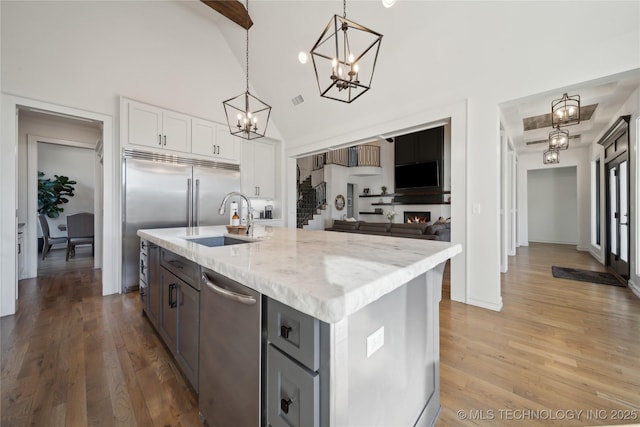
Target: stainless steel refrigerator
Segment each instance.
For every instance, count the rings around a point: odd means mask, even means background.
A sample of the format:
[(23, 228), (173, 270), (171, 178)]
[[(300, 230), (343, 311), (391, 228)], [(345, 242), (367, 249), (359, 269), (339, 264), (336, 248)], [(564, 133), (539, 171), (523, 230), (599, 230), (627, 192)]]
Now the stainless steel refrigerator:
[(227, 224), (229, 219), (228, 215), (219, 215), (218, 209), (223, 198), (230, 191), (240, 191), (240, 173), (238, 165), (186, 158), (176, 156), (150, 153), (126, 149), (123, 156), (123, 249), (123, 292), (133, 291), (139, 287), (139, 238), (136, 233), (140, 229), (179, 227), (203, 225), (220, 225)]

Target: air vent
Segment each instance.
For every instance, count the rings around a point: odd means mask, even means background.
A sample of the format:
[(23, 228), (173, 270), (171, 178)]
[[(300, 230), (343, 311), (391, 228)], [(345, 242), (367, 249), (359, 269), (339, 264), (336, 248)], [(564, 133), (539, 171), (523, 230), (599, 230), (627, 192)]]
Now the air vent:
[(294, 106), (296, 106), (304, 102), (302, 95), (298, 95), (291, 100)]
[[(547, 138), (543, 140), (528, 141), (527, 140), (526, 145), (531, 145), (543, 143), (547, 143), (549, 142)], [(574, 139), (580, 138), (580, 134), (576, 134), (578, 135), (570, 135), (569, 138), (571, 140), (576, 140)]]

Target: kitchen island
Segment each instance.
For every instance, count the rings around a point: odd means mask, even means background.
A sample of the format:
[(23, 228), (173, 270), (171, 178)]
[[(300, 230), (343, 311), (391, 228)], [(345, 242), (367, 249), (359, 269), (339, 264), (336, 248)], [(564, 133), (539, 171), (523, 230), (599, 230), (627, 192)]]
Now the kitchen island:
[[(259, 295), (261, 341), (258, 353), (258, 404), (256, 425), (346, 426), (407, 425), (433, 425), (439, 411), (439, 344), (438, 311), (444, 262), (461, 251), (460, 245), (443, 242), (354, 234), (265, 227), (256, 227), (251, 236), (228, 236), (248, 243), (209, 247), (207, 238), (226, 235), (225, 226), (141, 230), (137, 233), (143, 239), (202, 267), (205, 284), (213, 276), (241, 284)], [(204, 297), (200, 302), (200, 392), (201, 410), (210, 399), (203, 397), (203, 386), (216, 381), (215, 374), (202, 375), (202, 368), (212, 357), (201, 348), (210, 344), (204, 333), (217, 327), (211, 322), (203, 322), (203, 317), (209, 309)]]

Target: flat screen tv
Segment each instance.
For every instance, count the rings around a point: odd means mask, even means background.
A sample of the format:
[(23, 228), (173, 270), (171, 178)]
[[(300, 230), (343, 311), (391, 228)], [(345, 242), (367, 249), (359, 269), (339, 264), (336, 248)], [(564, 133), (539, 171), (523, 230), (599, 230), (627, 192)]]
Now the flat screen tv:
[(439, 162), (436, 160), (419, 163), (395, 166), (395, 190), (397, 191), (401, 190), (438, 188), (440, 186), (439, 179)]

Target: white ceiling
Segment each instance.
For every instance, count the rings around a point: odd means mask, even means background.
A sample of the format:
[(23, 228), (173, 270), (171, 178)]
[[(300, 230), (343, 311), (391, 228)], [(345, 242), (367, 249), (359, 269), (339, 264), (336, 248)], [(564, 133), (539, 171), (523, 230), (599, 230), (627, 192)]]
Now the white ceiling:
[[(286, 141), (301, 145), (314, 141), (332, 139), (332, 143), (346, 144), (350, 130), (372, 126), (393, 118), (394, 106), (402, 106), (404, 110), (416, 110), (422, 101), (428, 106), (444, 105), (458, 99), (474, 96), (469, 90), (486, 87), (487, 73), (505, 76), (505, 87), (518, 83), (525, 73), (540, 74), (540, 64), (520, 64), (516, 59), (514, 69), (500, 69), (490, 65), (501, 57), (511, 57), (515, 49), (533, 61), (540, 56), (540, 46), (509, 45), (491, 48), (491, 43), (503, 42), (501, 31), (490, 32), (492, 15), (496, 11), (494, 2), (461, 2), (399, 1), (391, 8), (385, 8), (380, 0), (351, 0), (347, 2), (347, 17), (384, 35), (371, 91), (350, 105), (320, 98), (311, 60), (304, 66), (297, 59), (299, 51), (309, 51), (332, 16), (342, 13), (342, 1), (301, 1), (250, 0), (249, 13), (255, 23), (250, 31), (250, 82), (256, 95), (272, 107), (272, 121)], [(548, 113), (552, 100), (561, 97), (564, 92), (581, 95), (582, 105), (599, 104), (592, 119), (569, 129), (572, 134), (581, 133), (581, 138), (571, 140), (572, 147), (590, 143), (602, 132), (623, 103), (640, 83), (640, 75), (636, 72), (590, 82), (580, 83), (502, 103), (503, 125), (507, 128), (518, 151), (544, 149), (544, 143), (526, 147), (526, 141), (546, 139), (551, 128), (523, 132), (522, 118)], [(547, 44), (539, 39), (547, 33), (522, 15), (548, 8), (536, 2), (498, 2), (506, 20), (504, 31), (521, 31), (520, 41)], [(200, 2), (182, 2), (200, 18), (209, 20), (217, 26), (243, 69), (245, 60), (245, 30)], [(600, 3), (579, 3), (583, 10), (580, 18), (584, 25), (599, 20)], [(478, 14), (487, 14), (486, 32), (476, 37), (462, 30), (478, 20)], [(583, 58), (582, 62), (564, 67), (581, 73), (592, 60)], [(573, 10), (563, 2), (562, 11), (553, 7), (562, 17)], [(301, 94), (305, 101), (296, 107), (291, 100)], [(584, 35), (594, 43), (599, 39), (595, 31)], [(236, 92), (241, 93), (245, 87), (238, 87)], [(382, 110), (388, 115), (376, 115)]]
[(581, 123), (563, 128), (569, 131), (570, 136), (579, 136), (570, 140), (570, 148), (577, 148), (589, 145), (602, 135), (634, 90), (640, 86), (640, 69), (632, 72), (610, 76), (606, 78), (574, 85), (551, 92), (537, 94), (504, 103), (500, 106), (503, 116), (503, 125), (509, 134), (517, 152), (534, 152), (546, 150), (549, 144), (542, 143), (529, 145), (525, 144), (532, 141), (547, 140), (551, 127), (529, 130), (524, 132), (523, 119), (531, 117), (550, 113), (552, 100), (561, 98), (564, 91), (571, 95), (580, 95), (581, 106), (597, 104), (596, 109), (590, 120)]

